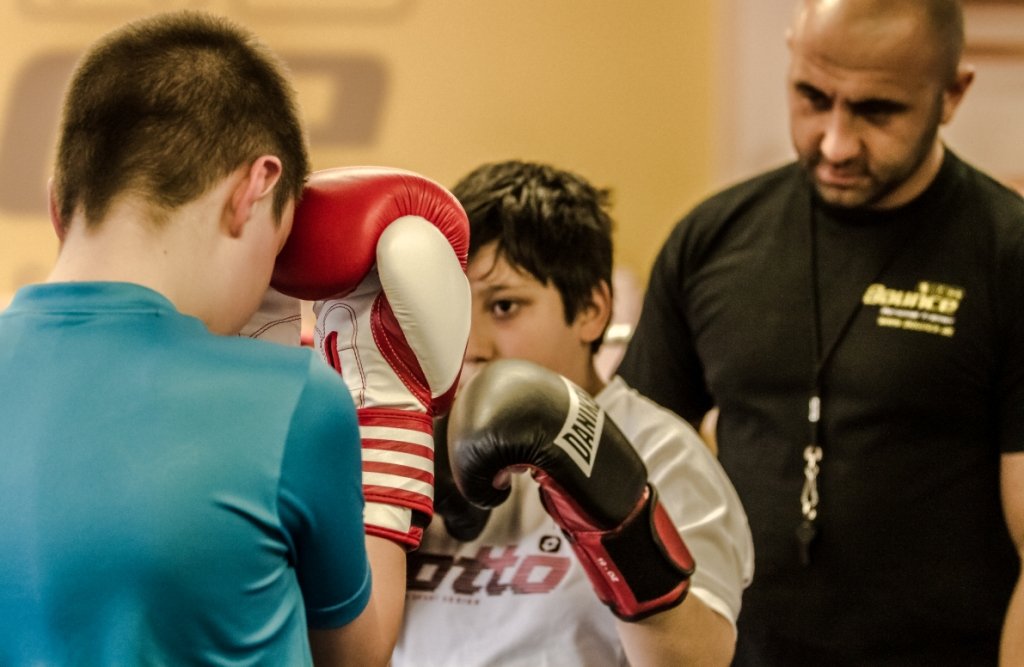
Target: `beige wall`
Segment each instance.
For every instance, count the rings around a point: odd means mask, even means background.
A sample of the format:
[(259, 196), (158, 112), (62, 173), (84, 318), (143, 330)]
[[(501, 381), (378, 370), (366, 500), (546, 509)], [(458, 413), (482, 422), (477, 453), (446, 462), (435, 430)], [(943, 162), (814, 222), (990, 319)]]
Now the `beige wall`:
[[(184, 0), (161, 5), (168, 8), (200, 7), (232, 17), (254, 29), (293, 66), (302, 109), (310, 128), (314, 168), (356, 164), (384, 164), (417, 170), (447, 185), (480, 162), (514, 157), (545, 160), (579, 172), (616, 192), (618, 262), (644, 279), (653, 256), (673, 221), (708, 190), (713, 180), (712, 110), (715, 19), (712, 1), (648, 0), (642, 4), (609, 0)], [(98, 34), (152, 10), (153, 3), (141, 0), (82, 0), (58, 3), (24, 0), (0, 5), (0, 269), (0, 305), (22, 283), (44, 277), (57, 250), (46, 216), (45, 193), (61, 90), (74, 60)]]

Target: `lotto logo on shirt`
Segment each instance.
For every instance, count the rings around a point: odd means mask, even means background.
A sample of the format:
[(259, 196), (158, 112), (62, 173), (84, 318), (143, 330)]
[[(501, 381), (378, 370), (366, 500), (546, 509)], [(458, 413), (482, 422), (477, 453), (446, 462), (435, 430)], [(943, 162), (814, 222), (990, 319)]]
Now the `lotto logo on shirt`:
[(571, 557), (551, 552), (559, 550), (561, 539), (556, 537), (545, 537), (539, 547), (547, 553), (520, 553), (518, 544), (505, 547), (481, 546), (473, 557), (445, 555), (416, 552), (409, 554), (407, 573), (407, 586), (410, 597), (439, 597), (446, 602), (460, 604), (478, 604), (481, 596), (522, 595), (545, 594), (555, 590), (564, 579), (572, 564)]
[(927, 281), (920, 281), (916, 290), (904, 290), (894, 289), (878, 283), (869, 285), (862, 298), (862, 303), (866, 306), (878, 306), (878, 313), (876, 321), (878, 326), (920, 332), (951, 338), (955, 334), (956, 314), (965, 295), (964, 288)]

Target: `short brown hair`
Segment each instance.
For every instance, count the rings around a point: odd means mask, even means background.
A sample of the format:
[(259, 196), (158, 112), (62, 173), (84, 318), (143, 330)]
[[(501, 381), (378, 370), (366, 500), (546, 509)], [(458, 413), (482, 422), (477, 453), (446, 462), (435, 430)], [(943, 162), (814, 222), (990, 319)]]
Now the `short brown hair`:
[[(544, 285), (553, 284), (562, 298), (566, 324), (570, 324), (593, 301), (593, 290), (603, 282), (612, 288), (613, 252), (613, 221), (610, 215), (611, 190), (596, 187), (580, 175), (545, 163), (513, 159), (480, 165), (464, 176), (452, 189), (467, 213), (470, 225), (470, 260), (483, 246), (496, 242), (496, 255), (505, 259), (512, 267), (526, 271)], [(603, 341), (603, 334), (590, 345), (595, 354)]]
[(81, 206), (88, 225), (94, 225), (105, 216), (113, 200), (124, 192), (146, 197), (156, 218), (203, 194), (219, 179), (264, 154), (279, 156), (284, 170), (274, 197), (274, 212), (279, 220), (289, 199), (298, 198), (309, 169), (306, 145), (284, 64), (253, 35), (223, 18), (182, 10), (132, 22), (102, 37), (79, 62), (65, 97), (55, 171), (55, 199), (62, 224), (66, 225)]

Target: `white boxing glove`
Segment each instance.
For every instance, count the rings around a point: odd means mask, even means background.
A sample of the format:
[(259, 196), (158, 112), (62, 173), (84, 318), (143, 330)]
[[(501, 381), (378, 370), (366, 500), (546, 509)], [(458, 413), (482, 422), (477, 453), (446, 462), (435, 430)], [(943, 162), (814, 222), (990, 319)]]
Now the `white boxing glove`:
[(299, 346), (301, 342), (301, 304), (299, 299), (283, 294), (271, 287), (267, 291), (258, 309), (240, 331), (238, 335), (269, 341), (288, 346)]
[(442, 186), (417, 174), (399, 169), (359, 167), (324, 170), (311, 175), (296, 213), (292, 234), (278, 259), (272, 284), (286, 294), (315, 301), (314, 346), (344, 378), (357, 408), (363, 444), (363, 485), (366, 504), (365, 522), (367, 533), (388, 538), (410, 549), (416, 548), (433, 511), (433, 419), (449, 409), (461, 370), (469, 332), (470, 294), (465, 272), (469, 224), (459, 202)]

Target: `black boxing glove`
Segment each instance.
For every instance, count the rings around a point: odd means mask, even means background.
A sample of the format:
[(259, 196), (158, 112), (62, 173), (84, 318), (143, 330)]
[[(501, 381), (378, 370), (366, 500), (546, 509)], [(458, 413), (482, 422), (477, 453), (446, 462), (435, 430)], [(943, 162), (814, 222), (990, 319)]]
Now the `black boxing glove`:
[(479, 507), (493, 508), (509, 497), (508, 473), (528, 469), (539, 484), (543, 506), (565, 533), (599, 597), (621, 620), (634, 621), (680, 604), (686, 596), (695, 561), (660, 502), (642, 460), (620, 430), (588, 394), (562, 376), (527, 361), (501, 360), (489, 363), (457, 395), (449, 418), (448, 443), (454, 478), (463, 495)]

